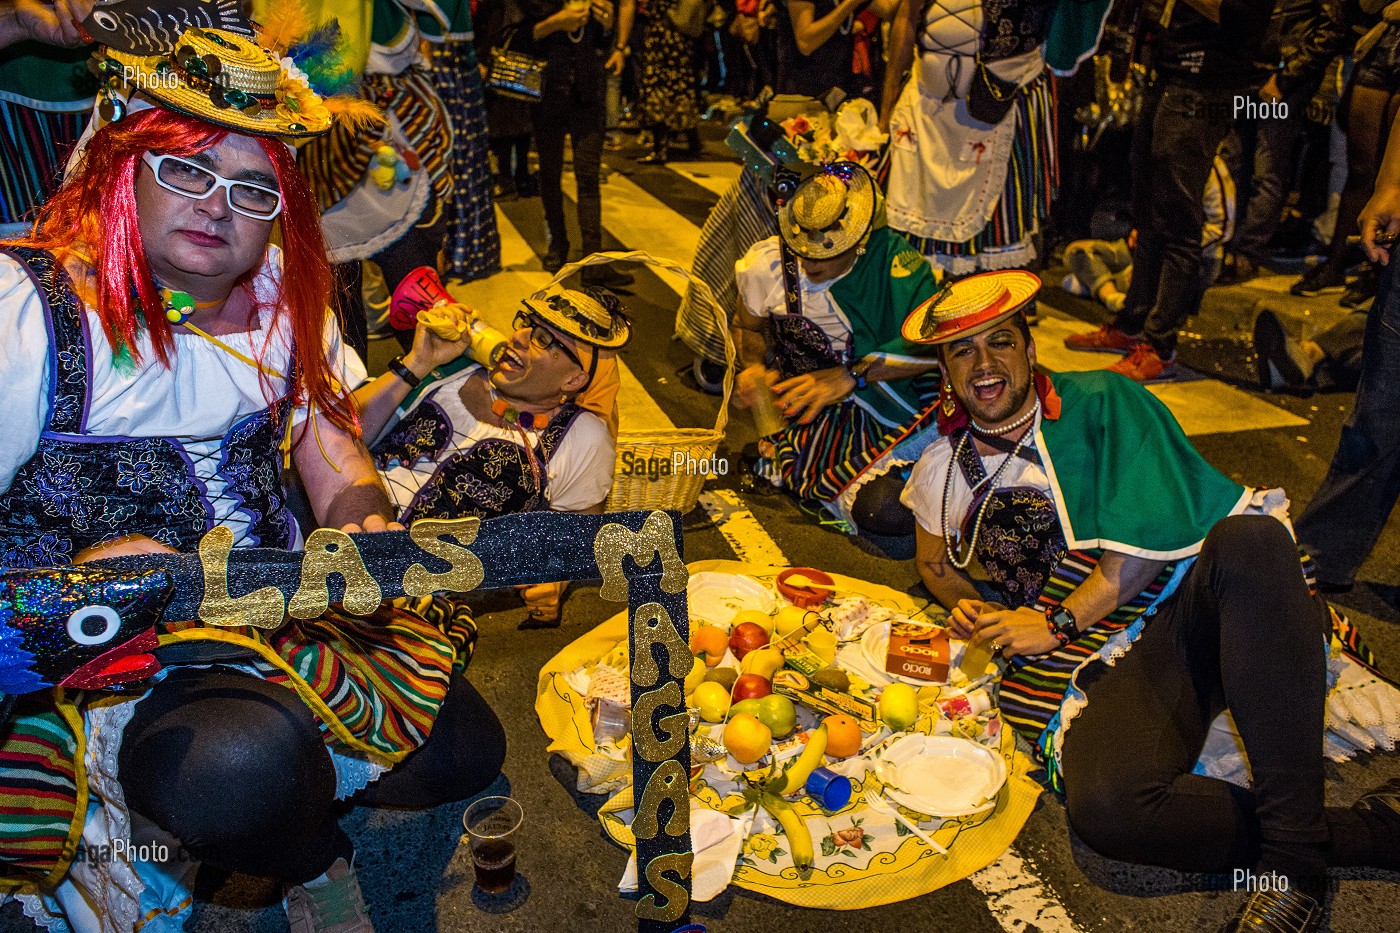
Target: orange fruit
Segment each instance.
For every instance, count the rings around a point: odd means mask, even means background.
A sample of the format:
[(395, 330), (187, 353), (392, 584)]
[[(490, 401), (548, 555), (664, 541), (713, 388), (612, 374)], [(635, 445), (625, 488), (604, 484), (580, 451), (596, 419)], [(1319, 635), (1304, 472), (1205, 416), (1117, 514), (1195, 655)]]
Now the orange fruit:
[(731, 717), (724, 730), (723, 743), (730, 755), (743, 764), (753, 764), (767, 754), (772, 741), (772, 733), (768, 726), (752, 714), (740, 713)]
[(700, 625), (691, 632), (690, 647), (694, 655), (703, 660), (708, 667), (714, 667), (724, 657), (729, 645), (729, 636), (724, 630), (712, 625)]
[(827, 725), (828, 735), (826, 754), (834, 758), (844, 758), (858, 753), (862, 742), (862, 734), (857, 720), (846, 714), (835, 714), (825, 717), (823, 721)]

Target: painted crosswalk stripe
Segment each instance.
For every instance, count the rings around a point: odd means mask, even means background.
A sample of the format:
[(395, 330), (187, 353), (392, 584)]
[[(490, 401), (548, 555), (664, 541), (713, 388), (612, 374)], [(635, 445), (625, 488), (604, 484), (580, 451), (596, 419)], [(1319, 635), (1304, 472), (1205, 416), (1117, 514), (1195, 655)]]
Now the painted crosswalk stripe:
[(996, 862), (967, 878), (988, 900), (989, 910), (1002, 928), (1010, 933), (1078, 933), (1078, 928), (1055, 896), (1013, 848), (1009, 848)]
[(788, 567), (787, 559), (777, 544), (743, 503), (737, 492), (727, 489), (712, 489), (700, 493), (699, 502), (734, 552), (739, 561), (759, 566)]

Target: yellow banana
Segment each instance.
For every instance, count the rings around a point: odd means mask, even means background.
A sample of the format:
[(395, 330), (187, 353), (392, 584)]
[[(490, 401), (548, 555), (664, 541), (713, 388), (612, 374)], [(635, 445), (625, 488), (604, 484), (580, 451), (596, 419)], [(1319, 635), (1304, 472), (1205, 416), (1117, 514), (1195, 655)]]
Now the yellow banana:
[(470, 324), (471, 312), (462, 305), (451, 303), (444, 303), (433, 307), (421, 310), (417, 313), (417, 320), (427, 326), (433, 334), (443, 340), (454, 341), (460, 340)]
[(814, 857), (814, 851), (811, 835), (803, 817), (790, 802), (766, 793), (761, 800), (765, 808), (778, 822), (788, 839), (789, 851), (800, 878), (805, 879), (811, 874)]
[(808, 741), (802, 752), (789, 768), (776, 781), (776, 792), (782, 794), (791, 794), (799, 792), (805, 785), (813, 770), (821, 764), (828, 742), (828, 731), (826, 723), (822, 723), (809, 737)]
[(781, 651), (770, 647), (765, 647), (749, 651), (742, 660), (740, 669), (740, 673), (754, 673), (771, 681), (774, 674), (784, 666), (785, 660)]

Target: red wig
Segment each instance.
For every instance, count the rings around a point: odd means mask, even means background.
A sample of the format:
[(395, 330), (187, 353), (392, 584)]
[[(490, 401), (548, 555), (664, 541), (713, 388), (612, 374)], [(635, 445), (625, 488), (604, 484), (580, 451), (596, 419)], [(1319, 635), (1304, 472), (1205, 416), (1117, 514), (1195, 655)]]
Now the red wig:
[[(78, 168), (39, 212), (32, 234), (18, 242), (58, 252), (86, 246), (97, 279), (96, 313), (114, 350), (126, 348), (139, 363), (138, 335), (145, 329), (160, 362), (168, 367), (175, 348), (171, 325), (163, 313), (142, 314), (142, 308), (159, 309), (163, 306), (149, 270), (139, 228), (135, 191), (136, 172), (144, 152), (190, 156), (220, 143), (230, 131), (198, 119), (160, 108), (138, 112), (95, 133)], [(268, 337), (288, 318), (296, 384), (287, 388), (296, 403), (312, 402), (337, 426), (357, 432), (357, 420), (351, 403), (332, 372), (325, 354), (323, 330), (333, 295), (331, 271), (320, 227), (317, 207), (289, 149), (277, 139), (256, 137), (273, 165), (284, 203), (279, 219), (283, 256), (283, 273), (273, 308), (256, 308), (258, 315), (270, 310), (274, 324)], [(250, 270), (243, 284), (247, 287), (258, 270)]]

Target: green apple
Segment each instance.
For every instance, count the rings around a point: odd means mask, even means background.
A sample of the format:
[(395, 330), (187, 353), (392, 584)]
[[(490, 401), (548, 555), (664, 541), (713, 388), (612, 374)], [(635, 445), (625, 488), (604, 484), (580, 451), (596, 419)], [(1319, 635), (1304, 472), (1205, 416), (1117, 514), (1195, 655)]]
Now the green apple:
[(792, 734), (796, 727), (795, 707), (790, 699), (782, 695), (772, 694), (757, 701), (759, 708), (757, 718), (768, 726), (774, 738), (784, 738)]

